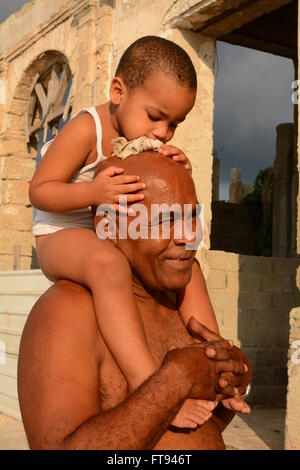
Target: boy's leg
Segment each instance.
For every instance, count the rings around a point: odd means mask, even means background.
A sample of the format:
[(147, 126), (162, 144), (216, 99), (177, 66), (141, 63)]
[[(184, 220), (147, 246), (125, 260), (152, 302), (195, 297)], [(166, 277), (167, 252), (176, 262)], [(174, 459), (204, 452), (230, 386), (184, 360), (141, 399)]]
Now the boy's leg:
[(93, 297), (98, 324), (105, 341), (127, 379), (132, 390), (138, 387), (146, 378), (154, 372), (157, 368), (148, 348), (143, 324), (136, 305), (132, 288), (132, 273), (128, 262), (124, 255), (110, 243), (99, 240), (93, 230), (72, 228), (61, 230), (53, 234), (37, 239), (37, 250), (40, 267), (50, 280), (67, 279), (84, 285), (91, 290)]

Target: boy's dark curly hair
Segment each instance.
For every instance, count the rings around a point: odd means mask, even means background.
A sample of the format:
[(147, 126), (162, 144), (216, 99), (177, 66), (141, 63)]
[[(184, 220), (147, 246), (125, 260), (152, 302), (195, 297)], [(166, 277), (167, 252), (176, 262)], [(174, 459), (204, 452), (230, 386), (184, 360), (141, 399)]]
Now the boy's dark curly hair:
[(197, 82), (196, 71), (190, 58), (186, 52), (180, 46), (169, 40), (155, 36), (146, 36), (137, 40), (126, 49), (121, 58), (115, 74), (121, 77), (126, 85), (131, 89), (142, 87), (153, 72), (161, 72), (175, 79), (181, 84), (187, 86), (192, 90), (197, 89)]

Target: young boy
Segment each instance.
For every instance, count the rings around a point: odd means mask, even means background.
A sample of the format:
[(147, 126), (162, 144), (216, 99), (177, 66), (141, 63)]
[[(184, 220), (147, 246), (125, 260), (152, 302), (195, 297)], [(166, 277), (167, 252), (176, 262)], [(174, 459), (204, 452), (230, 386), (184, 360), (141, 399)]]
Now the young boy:
[[(104, 338), (127, 380), (131, 390), (137, 388), (157, 367), (148, 349), (144, 331), (133, 295), (131, 270), (123, 254), (106, 241), (99, 240), (93, 230), (93, 222), (90, 207), (105, 203), (114, 204), (118, 209), (119, 196), (127, 196), (128, 203), (141, 201), (144, 197), (142, 191), (145, 186), (136, 175), (124, 176), (122, 168), (110, 167), (93, 178), (96, 170), (101, 162), (113, 154), (112, 140), (123, 135), (129, 140), (144, 136), (166, 143), (172, 138), (177, 126), (183, 121), (195, 102), (197, 83), (195, 69), (186, 52), (173, 42), (157, 37), (150, 36), (139, 39), (126, 50), (121, 59), (110, 87), (110, 101), (94, 108), (86, 108), (70, 121), (52, 142), (46, 144), (42, 161), (37, 169), (30, 186), (31, 203), (38, 209), (33, 231), (36, 238), (37, 253), (41, 269), (50, 280), (67, 279), (83, 284), (92, 291), (98, 324)], [(192, 315), (212, 330), (219, 331), (200, 268), (195, 262), (191, 282), (178, 296), (180, 312), (186, 324)], [(205, 403), (187, 399), (172, 424), (182, 427), (195, 427), (210, 418), (215, 402)], [(174, 146), (163, 146), (159, 152), (180, 162), (190, 169), (186, 156)]]

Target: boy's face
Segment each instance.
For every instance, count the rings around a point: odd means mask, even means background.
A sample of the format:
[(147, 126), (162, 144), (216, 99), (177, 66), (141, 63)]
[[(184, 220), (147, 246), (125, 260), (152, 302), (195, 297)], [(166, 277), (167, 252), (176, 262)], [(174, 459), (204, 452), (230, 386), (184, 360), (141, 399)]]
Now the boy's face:
[(183, 121), (188, 113), (194, 105), (196, 94), (196, 90), (190, 90), (187, 86), (179, 84), (174, 78), (170, 78), (163, 73), (158, 73), (150, 76), (142, 88), (129, 89), (125, 86), (123, 81), (117, 76), (113, 81), (111, 87), (111, 102), (116, 105), (116, 118), (120, 135), (125, 136), (128, 140), (132, 140), (141, 136), (145, 135), (150, 138), (157, 139), (165, 143), (169, 141), (173, 136), (177, 126)]

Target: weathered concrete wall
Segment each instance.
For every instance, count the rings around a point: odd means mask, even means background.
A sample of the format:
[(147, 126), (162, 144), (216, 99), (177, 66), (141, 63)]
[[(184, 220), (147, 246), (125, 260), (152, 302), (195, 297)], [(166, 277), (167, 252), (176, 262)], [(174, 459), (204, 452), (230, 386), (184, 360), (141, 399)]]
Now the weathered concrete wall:
[(235, 343), (243, 349), (249, 358), (253, 368), (253, 391), (251, 395), (251, 402), (260, 405), (272, 404), (285, 405), (287, 378), (287, 363), (289, 328), (289, 317), (291, 309), (300, 304), (300, 294), (295, 281), (296, 270), (300, 263), (300, 259), (269, 258), (249, 256), (210, 250), (202, 250), (200, 260), (207, 282), (209, 294), (215, 311), (222, 336), (233, 339)]
[[(28, 196), (28, 189), (35, 167), (35, 152), (33, 148), (29, 154), (25, 141), (24, 126), (24, 117), (27, 112), (30, 90), (35, 74), (41, 71), (53, 57), (62, 56), (67, 59), (74, 77), (71, 92), (73, 96), (73, 113), (92, 103), (104, 101), (109, 71), (108, 61), (111, 38), (112, 7), (109, 2), (99, 2), (95, 0), (74, 0), (46, 2), (42, 0), (36, 0), (32, 3), (25, 5), (21, 11), (13, 15), (0, 25), (1, 50), (0, 55), (0, 79), (3, 83), (2, 100), (0, 104), (0, 218), (1, 222), (0, 245), (0, 270), (13, 269), (13, 245), (20, 245), (21, 249), (20, 269), (30, 269), (34, 244), (34, 240), (31, 234), (32, 222), (32, 210)], [(13, 30), (17, 34), (9, 34)]]
[(285, 441), (285, 449), (290, 450), (300, 450), (300, 434), (299, 430), (300, 416), (299, 395), (300, 387), (300, 309), (299, 307), (292, 310), (290, 314), (290, 331), (288, 373), (288, 382), (287, 405), (286, 418)]

